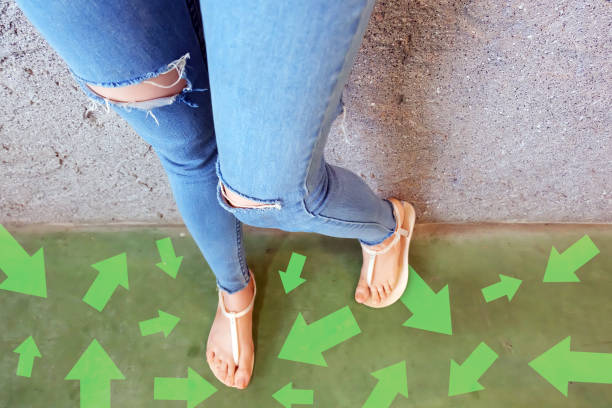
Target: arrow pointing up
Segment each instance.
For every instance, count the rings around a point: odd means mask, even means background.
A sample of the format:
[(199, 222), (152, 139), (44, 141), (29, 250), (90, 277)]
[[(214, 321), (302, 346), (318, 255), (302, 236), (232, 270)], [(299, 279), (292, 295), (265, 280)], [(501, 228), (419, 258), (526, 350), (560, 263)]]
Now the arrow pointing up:
[(139, 322), (140, 331), (142, 336), (147, 336), (159, 332), (163, 332), (166, 339), (181, 319), (172, 315), (161, 310), (158, 310), (159, 317)]
[(301, 313), (299, 313), (281, 350), (278, 357), (283, 359), (321, 366), (328, 366), (322, 354), (322, 352), (327, 350), (339, 344), (360, 333), (361, 331), (349, 307), (346, 306), (308, 325), (305, 321)]
[(498, 357), (494, 351), (482, 341), (461, 366), (451, 359), (449, 385), (449, 396), (457, 395), (481, 390), (485, 388), (477, 381), (485, 373)]
[(26, 340), (21, 343), (13, 352), (20, 355), (18, 363), (17, 371), (17, 375), (30, 378), (31, 376), (35, 357), (41, 357), (41, 355), (32, 336), (29, 336)]
[(569, 381), (591, 383), (599, 383), (612, 384), (612, 353), (570, 352), (571, 337), (567, 337), (556, 345), (551, 348), (529, 363), (529, 366), (537, 372), (565, 396), (568, 397), (568, 385)]
[(80, 408), (110, 408), (111, 386), (111, 380), (125, 380), (124, 376), (101, 346), (96, 339), (94, 339), (65, 378), (65, 380), (80, 380)]
[(176, 257), (174, 249), (172, 243), (171, 239), (168, 237), (163, 239), (157, 240), (156, 243), (161, 260), (161, 262), (156, 264), (156, 266), (163, 270), (167, 274), (172, 278), (176, 278), (178, 271), (182, 262), (183, 256)]
[(560, 255), (554, 246), (551, 250), (543, 281), (544, 282), (580, 282), (580, 279), (576, 276), (575, 272), (599, 253), (599, 250), (589, 237), (588, 235), (584, 235), (583, 237), (573, 244)]
[(407, 287), (405, 291), (400, 299), (404, 304), (413, 314), (403, 325), (409, 327), (450, 335), (452, 335), (452, 328), (450, 302), (448, 284), (437, 293), (434, 292), (416, 272), (410, 265), (410, 278)]
[(505, 275), (499, 274), (500, 282), (494, 284), (484, 288), (481, 290), (484, 297), (487, 303), (505, 296), (511, 301), (518, 289), (522, 282), (522, 280), (515, 278), (509, 277)]
[(0, 224), (0, 269), (5, 273), (7, 277), (0, 285), (0, 289), (24, 294), (46, 298), (47, 294), (45, 271), (43, 248), (41, 248), (30, 257), (26, 251), (21, 246), (4, 227)]
[(392, 403), (398, 393), (408, 398), (406, 367), (405, 361), (400, 362), (371, 373), (371, 375), (380, 380), (379, 381), (369, 396), (362, 408), (378, 408), (389, 407)]
[(168, 378), (154, 377), (154, 400), (186, 400), (188, 408), (193, 408), (208, 398), (218, 390), (203, 378), (195, 371), (189, 367), (187, 378)]
[(282, 271), (279, 271), (284, 290), (286, 294), (293, 290), (306, 281), (306, 280), (300, 277), (302, 270), (306, 260), (306, 256), (293, 252), (290, 259), (288, 267), (286, 272)]
[(129, 290), (128, 275), (126, 254), (125, 252), (104, 260), (92, 265), (91, 266), (99, 271), (99, 274), (83, 298), (83, 301), (91, 306), (98, 311), (102, 311), (108, 302), (117, 287), (121, 286)]
[(291, 408), (293, 404), (300, 405), (312, 405), (314, 398), (314, 394), (312, 390), (296, 389), (292, 388), (292, 381), (271, 396), (278, 401), (282, 405), (286, 408)]

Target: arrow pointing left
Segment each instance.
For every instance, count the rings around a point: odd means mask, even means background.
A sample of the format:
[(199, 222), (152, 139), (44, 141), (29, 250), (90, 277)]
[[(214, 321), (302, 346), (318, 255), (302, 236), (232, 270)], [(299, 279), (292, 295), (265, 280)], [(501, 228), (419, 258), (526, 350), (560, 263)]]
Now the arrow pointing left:
[(83, 298), (83, 301), (91, 306), (98, 311), (102, 311), (111, 297), (117, 287), (121, 286), (129, 290), (128, 273), (127, 267), (126, 252), (120, 254), (104, 260), (92, 265), (91, 266), (99, 271), (99, 274)]
[(21, 246), (4, 227), (0, 224), (0, 269), (5, 273), (7, 277), (0, 285), (0, 289), (35, 296), (46, 298), (47, 294), (43, 248), (41, 248), (30, 257), (26, 251)]
[(406, 366), (405, 360), (371, 373), (371, 375), (379, 380), (377, 384), (369, 396), (362, 408), (381, 408), (390, 406), (398, 393), (406, 397), (408, 397)]
[(41, 355), (34, 340), (32, 336), (29, 336), (26, 340), (21, 343), (14, 351), (14, 353), (20, 354), (19, 358), (17, 370), (17, 375), (30, 378), (32, 371), (35, 357), (41, 357)]
[(286, 408), (290, 408), (294, 405), (312, 405), (314, 398), (314, 394), (313, 390), (297, 389), (293, 388), (292, 382), (290, 382), (271, 396)]
[(126, 379), (96, 339), (94, 339), (65, 378), (65, 380), (80, 380), (80, 408), (110, 408), (111, 404), (111, 380), (122, 380)]

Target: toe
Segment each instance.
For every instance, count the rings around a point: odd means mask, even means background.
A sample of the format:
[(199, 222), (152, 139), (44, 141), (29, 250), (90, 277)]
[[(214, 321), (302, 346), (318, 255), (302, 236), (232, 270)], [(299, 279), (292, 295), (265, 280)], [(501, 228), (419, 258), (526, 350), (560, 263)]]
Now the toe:
[(360, 303), (362, 303), (367, 300), (367, 299), (369, 295), (369, 290), (365, 280), (361, 279), (360, 280), (356, 289), (355, 296), (355, 300)]
[(229, 386), (227, 379), (228, 375), (228, 365), (226, 361), (223, 361), (222, 366), (221, 364), (220, 374), (224, 383), (224, 384)]
[(242, 389), (246, 388), (249, 383), (252, 373), (251, 373), (253, 361), (254, 356), (252, 352), (248, 353), (244, 353), (241, 357), (236, 371), (234, 385), (237, 388)]
[(213, 349), (210, 349), (206, 351), (206, 358), (209, 365), (212, 368), (214, 360), (215, 353), (211, 350)]
[(378, 304), (380, 301), (381, 300), (380, 295), (376, 287), (373, 287), (371, 291), (371, 297), (372, 301), (374, 304)]
[(236, 367), (233, 361), (227, 364), (227, 369), (226, 384), (229, 386), (234, 386), (235, 375)]
[(382, 302), (386, 299), (387, 295), (384, 288), (384, 284), (379, 284), (378, 286), (377, 284), (377, 289), (381, 302)]

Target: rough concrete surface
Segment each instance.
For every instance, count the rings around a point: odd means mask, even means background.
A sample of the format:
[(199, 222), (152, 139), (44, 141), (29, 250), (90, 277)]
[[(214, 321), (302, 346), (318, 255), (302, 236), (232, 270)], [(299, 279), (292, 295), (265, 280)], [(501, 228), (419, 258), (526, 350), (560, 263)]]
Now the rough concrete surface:
[[(510, 1), (378, 0), (344, 95), (346, 113), (335, 121), (326, 150), (327, 160), (360, 174), (381, 197), (396, 195), (416, 203), (419, 221), (590, 222), (612, 222), (612, 151), (611, 128), (612, 4), (608, 1)], [(181, 222), (165, 174), (154, 153), (117, 115), (88, 111), (89, 102), (70, 76), (64, 63), (32, 27), (12, 0), (0, 1), (0, 223), (69, 222)]]

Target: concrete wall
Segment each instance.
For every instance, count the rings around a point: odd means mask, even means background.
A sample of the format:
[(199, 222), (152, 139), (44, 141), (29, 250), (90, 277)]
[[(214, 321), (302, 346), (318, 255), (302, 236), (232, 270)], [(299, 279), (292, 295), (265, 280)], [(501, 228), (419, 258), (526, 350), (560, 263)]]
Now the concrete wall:
[[(612, 4), (608, 1), (378, 0), (367, 32), (344, 95), (347, 114), (336, 121), (325, 152), (329, 161), (359, 173), (383, 197), (395, 194), (417, 204), (419, 221), (547, 221), (612, 222), (612, 151), (611, 128)], [(152, 150), (116, 116), (87, 110), (88, 100), (77, 88), (63, 62), (29, 24), (12, 0), (0, 0), (0, 223), (143, 221), (150, 222), (181, 222), (165, 174)]]

